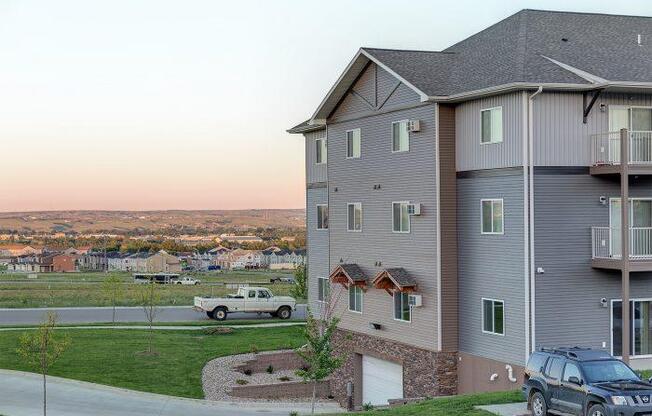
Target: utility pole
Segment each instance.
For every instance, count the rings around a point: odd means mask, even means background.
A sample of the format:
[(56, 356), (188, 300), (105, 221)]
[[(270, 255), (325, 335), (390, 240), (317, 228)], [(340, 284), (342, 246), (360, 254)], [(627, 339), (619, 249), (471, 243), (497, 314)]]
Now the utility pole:
[(621, 244), (622, 286), (622, 358), (625, 363), (629, 363), (630, 355), (630, 339), (631, 335), (630, 312), (630, 253), (629, 198), (629, 135), (627, 129), (620, 129), (621, 154), (620, 158), (621, 168)]

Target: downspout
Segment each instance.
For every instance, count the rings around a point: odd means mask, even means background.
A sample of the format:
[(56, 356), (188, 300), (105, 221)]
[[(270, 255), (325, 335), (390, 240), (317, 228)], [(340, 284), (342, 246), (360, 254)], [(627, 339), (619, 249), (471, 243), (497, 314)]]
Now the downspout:
[(529, 349), (528, 354), (535, 350), (536, 344), (536, 332), (535, 307), (536, 303), (535, 266), (535, 255), (534, 236), (535, 235), (534, 206), (534, 137), (533, 112), (533, 104), (535, 97), (543, 92), (543, 86), (539, 86), (536, 92), (530, 95), (528, 102), (528, 146), (529, 170), (528, 174), (529, 178), (529, 199), (528, 203), (529, 207), (529, 223), (528, 227), (529, 247), (529, 289), (528, 302), (530, 325), (530, 330)]
[(440, 171), (440, 135), (439, 116), (440, 118), (439, 104), (435, 103), (435, 164), (436, 174), (435, 172), (436, 202), (437, 221), (436, 236), (436, 259), (437, 257), (436, 272), (437, 300), (437, 318), (436, 322), (437, 328), (437, 351), (442, 351), (443, 347), (442, 331), (443, 327), (442, 316), (442, 311), (441, 270), (441, 214)]

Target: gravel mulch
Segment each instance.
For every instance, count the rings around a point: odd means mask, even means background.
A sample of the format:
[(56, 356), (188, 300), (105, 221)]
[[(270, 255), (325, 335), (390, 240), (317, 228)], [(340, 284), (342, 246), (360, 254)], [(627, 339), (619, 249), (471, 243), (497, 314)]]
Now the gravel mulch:
[[(266, 354), (264, 351), (258, 354), (251, 353), (222, 357), (212, 360), (206, 364), (202, 371), (202, 381), (205, 398), (208, 400), (223, 401), (233, 401), (250, 402), (254, 401), (265, 402), (275, 400), (261, 399), (257, 399), (234, 397), (229, 395), (231, 388), (238, 385), (236, 380), (246, 380), (248, 385), (273, 384), (273, 383), (282, 384), (278, 377), (289, 377), (291, 381), (299, 381), (302, 379), (296, 375), (294, 370), (276, 370), (271, 374), (266, 372), (258, 373), (254, 373), (248, 376), (239, 371), (234, 370), (235, 367), (258, 356)], [(309, 398), (301, 399), (292, 399), (284, 398), (278, 400), (284, 402), (306, 402)], [(280, 351), (273, 351), (269, 353), (277, 353)]]

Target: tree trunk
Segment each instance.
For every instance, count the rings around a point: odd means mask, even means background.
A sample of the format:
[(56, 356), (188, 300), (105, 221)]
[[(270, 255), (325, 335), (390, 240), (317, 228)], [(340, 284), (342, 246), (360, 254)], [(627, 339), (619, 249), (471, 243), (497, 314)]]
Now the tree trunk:
[(314, 414), (315, 410), (316, 393), (317, 385), (317, 380), (314, 380), (313, 383), (312, 401), (311, 406), (311, 414)]
[(46, 372), (43, 372), (43, 416), (47, 416), (47, 398), (46, 379)]

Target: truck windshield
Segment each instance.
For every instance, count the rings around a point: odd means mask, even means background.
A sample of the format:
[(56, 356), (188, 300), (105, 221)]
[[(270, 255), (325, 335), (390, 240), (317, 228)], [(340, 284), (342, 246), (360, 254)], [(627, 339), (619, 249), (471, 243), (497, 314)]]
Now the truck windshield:
[(630, 368), (620, 361), (614, 360), (612, 361), (591, 361), (582, 363), (582, 367), (588, 382), (593, 383), (625, 381), (638, 381), (640, 379)]

